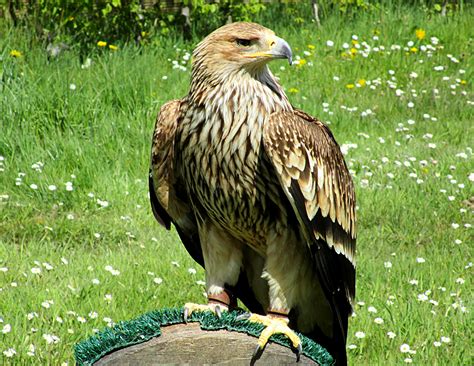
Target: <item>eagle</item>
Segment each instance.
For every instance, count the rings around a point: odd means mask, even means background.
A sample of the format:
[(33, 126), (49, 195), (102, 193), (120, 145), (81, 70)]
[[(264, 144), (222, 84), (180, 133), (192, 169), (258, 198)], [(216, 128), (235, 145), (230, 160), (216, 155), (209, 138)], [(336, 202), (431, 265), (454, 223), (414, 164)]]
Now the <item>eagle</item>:
[(292, 106), (283, 89), (268, 67), (270, 60), (282, 59), (293, 60), (290, 45), (269, 29), (255, 23), (238, 22), (225, 25), (209, 34), (194, 48), (189, 92), (184, 98), (168, 101), (160, 109), (153, 132), (149, 178), (150, 200), (155, 219), (168, 230), (173, 223), (189, 255), (204, 268), (208, 303), (204, 305), (190, 303), (184, 304), (184, 318), (197, 311), (211, 311), (217, 315), (235, 309), (238, 298), (250, 312), (244, 317), (264, 325), (253, 357), (259, 357), (271, 335), (280, 333), (288, 337), (298, 356), (301, 351), (301, 341), (296, 332), (306, 335), (326, 348), (333, 356), (338, 365), (347, 363), (346, 348), (347, 329), (355, 294), (356, 203), (353, 183), (339, 146), (329, 128), (319, 120)]

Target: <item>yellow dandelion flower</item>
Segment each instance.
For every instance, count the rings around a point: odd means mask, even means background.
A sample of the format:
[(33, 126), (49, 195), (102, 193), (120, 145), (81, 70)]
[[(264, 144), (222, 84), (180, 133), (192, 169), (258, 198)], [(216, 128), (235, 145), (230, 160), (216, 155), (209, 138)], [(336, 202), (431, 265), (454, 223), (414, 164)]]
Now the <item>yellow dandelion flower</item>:
[(418, 48), (414, 47), (411, 47), (410, 50), (410, 52), (414, 53), (418, 52)]
[(287, 91), (290, 93), (298, 93), (299, 91), (299, 89), (295, 88), (291, 88)]
[(299, 67), (300, 67), (304, 66), (307, 62), (305, 59), (300, 59), (297, 65)]
[(460, 81), (460, 84), (465, 85), (467, 84), (467, 81), (463, 79), (463, 80)]
[(357, 49), (355, 48), (351, 48), (350, 51), (351, 54), (354, 55), (357, 53)]
[(143, 38), (148, 34), (144, 31), (142, 31), (141, 34), (141, 35)]
[(362, 87), (364, 87), (366, 84), (366, 80), (364, 79), (359, 79), (357, 83)]
[(10, 52), (10, 56), (18, 58), (23, 56), (23, 55), (20, 51), (16, 50), (11, 50)]
[(354, 84), (350, 83), (348, 84), (346, 84), (346, 88), (351, 89), (352, 89), (356, 86)]
[(118, 46), (113, 45), (109, 45), (109, 49), (110, 49), (114, 51), (118, 50)]
[(359, 43), (358, 40), (354, 40), (353, 38), (352, 43), (354, 45), (355, 45)]
[(307, 47), (311, 50), (314, 50), (315, 48), (315, 46), (311, 44), (310, 43)]
[(102, 47), (103, 47), (107, 46), (107, 42), (103, 41), (98, 41), (97, 44), (97, 46)]
[(341, 57), (345, 58), (349, 56), (348, 55), (346, 52), (342, 52), (341, 55)]
[(425, 30), (420, 28), (415, 30), (415, 34), (417, 39), (422, 40), (424, 39), (426, 35), (426, 31)]

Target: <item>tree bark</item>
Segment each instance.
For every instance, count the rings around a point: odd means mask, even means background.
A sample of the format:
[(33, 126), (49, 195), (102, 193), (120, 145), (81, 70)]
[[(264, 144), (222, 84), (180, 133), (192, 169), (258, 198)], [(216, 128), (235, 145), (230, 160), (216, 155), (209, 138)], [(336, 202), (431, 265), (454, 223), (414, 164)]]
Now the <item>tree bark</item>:
[[(94, 364), (98, 366), (152, 365), (169, 364), (190, 364), (249, 365), (257, 343), (257, 338), (250, 336), (245, 333), (233, 332), (222, 330), (215, 331), (201, 330), (199, 323), (190, 323), (161, 327), (162, 335), (143, 343), (120, 349), (105, 356)], [(283, 365), (296, 364), (296, 356), (291, 349), (269, 341), (260, 359), (254, 364), (259, 365)], [(318, 365), (314, 361), (302, 355), (298, 365)]]

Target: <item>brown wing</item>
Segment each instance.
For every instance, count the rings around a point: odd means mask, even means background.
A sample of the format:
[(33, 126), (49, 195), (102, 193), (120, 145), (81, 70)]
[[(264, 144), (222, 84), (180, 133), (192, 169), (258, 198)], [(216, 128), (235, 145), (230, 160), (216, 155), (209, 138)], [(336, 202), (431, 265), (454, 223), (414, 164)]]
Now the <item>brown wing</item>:
[(320, 282), (326, 289), (327, 297), (343, 290), (350, 307), (355, 295), (355, 252), (356, 232), (355, 197), (353, 184), (339, 147), (329, 129), (322, 123), (300, 110), (272, 114), (265, 125), (263, 139), (266, 153), (273, 164), (277, 175), (283, 189), (292, 206), (300, 224), (300, 231), (304, 233), (306, 240), (312, 251), (320, 277)]
[(175, 136), (177, 127), (183, 112), (183, 102), (179, 100), (172, 100), (163, 105), (156, 120), (152, 141), (151, 159), (149, 175), (149, 189), (151, 206), (155, 217), (159, 223), (169, 230), (173, 222), (182, 241), (188, 251), (195, 260), (203, 266), (203, 259), (194, 215), (184, 187), (179, 181), (174, 173), (175, 143)]

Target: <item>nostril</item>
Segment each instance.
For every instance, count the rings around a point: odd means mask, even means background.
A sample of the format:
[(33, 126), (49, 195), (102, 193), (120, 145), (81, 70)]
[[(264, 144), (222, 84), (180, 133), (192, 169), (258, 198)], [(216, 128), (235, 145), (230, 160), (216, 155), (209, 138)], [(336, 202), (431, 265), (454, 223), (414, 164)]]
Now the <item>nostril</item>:
[(273, 47), (276, 43), (277, 42), (273, 41), (270, 43), (270, 47)]

